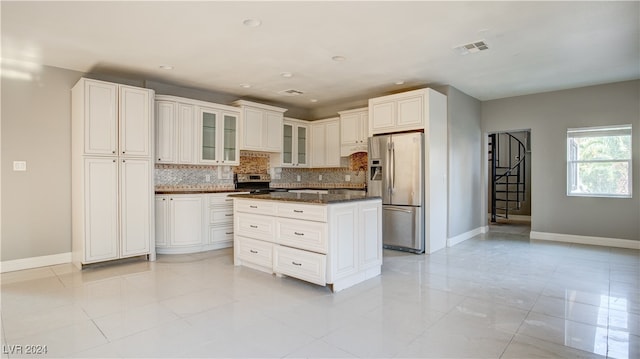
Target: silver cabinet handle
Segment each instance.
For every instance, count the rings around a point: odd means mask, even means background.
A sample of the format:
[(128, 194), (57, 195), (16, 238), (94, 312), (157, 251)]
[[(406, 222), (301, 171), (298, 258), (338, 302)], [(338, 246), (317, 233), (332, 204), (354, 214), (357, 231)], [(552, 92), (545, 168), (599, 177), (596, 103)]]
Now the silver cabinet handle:
[(251, 205), (248, 207), (255, 209), (259, 208), (257, 207), (259, 206)]
[(302, 213), (305, 211), (301, 210), (293, 210), (294, 213)]
[(250, 225), (251, 228), (253, 228), (257, 229), (259, 227), (255, 225)]
[(304, 233), (296, 232), (294, 232), (295, 235), (300, 236), (304, 236)]
[(230, 235), (235, 233), (234, 232), (225, 232), (226, 235)]
[(251, 250), (249, 251), (252, 253), (257, 254), (258, 252), (259, 251)]
[(228, 216), (233, 216), (233, 214), (225, 214), (225, 216), (230, 217)]
[(292, 264), (296, 266), (302, 266), (302, 264), (301, 263), (297, 263), (294, 261), (292, 261)]

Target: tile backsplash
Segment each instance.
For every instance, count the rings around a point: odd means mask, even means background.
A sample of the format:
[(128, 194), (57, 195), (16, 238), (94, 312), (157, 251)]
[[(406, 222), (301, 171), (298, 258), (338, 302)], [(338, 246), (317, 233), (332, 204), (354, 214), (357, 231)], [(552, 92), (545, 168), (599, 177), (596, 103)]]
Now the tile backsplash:
[(341, 159), (341, 168), (271, 168), (271, 159), (269, 153), (240, 151), (240, 166), (181, 165), (177, 164), (156, 164), (154, 175), (155, 187), (156, 191), (169, 190), (225, 190), (234, 188), (233, 173), (268, 173), (272, 174), (271, 186), (277, 188), (365, 188), (367, 171), (367, 153), (360, 152)]

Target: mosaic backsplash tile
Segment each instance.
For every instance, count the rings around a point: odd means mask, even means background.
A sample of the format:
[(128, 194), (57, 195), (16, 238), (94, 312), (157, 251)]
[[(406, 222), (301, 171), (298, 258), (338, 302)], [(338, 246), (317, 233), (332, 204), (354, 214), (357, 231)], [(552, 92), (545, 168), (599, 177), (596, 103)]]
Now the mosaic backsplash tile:
[(270, 170), (270, 153), (240, 151), (240, 166), (181, 165), (171, 164), (156, 164), (154, 175), (155, 187), (156, 191), (179, 190), (229, 190), (234, 188), (233, 177), (234, 173), (272, 173), (271, 186), (277, 188), (365, 188), (367, 171), (367, 153), (361, 152), (342, 159), (340, 168), (274, 168), (274, 172), (279, 172), (279, 179)]

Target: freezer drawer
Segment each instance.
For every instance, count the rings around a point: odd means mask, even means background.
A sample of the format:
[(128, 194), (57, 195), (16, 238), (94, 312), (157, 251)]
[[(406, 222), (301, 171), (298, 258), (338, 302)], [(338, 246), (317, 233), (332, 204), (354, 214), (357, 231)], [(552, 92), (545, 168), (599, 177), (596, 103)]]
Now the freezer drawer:
[(418, 253), (424, 253), (423, 216), (422, 207), (383, 205), (382, 225), (383, 231), (383, 245), (388, 248), (405, 250)]

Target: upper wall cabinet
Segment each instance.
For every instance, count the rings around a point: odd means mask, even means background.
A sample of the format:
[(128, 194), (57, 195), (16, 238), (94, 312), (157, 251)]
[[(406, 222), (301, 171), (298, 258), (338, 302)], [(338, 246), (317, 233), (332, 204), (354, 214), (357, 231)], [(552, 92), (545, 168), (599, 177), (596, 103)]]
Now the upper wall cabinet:
[(232, 103), (233, 105), (241, 108), (240, 127), (239, 125), (240, 138), (239, 149), (246, 150), (270, 152), (282, 152), (282, 146), (283, 122), (284, 113), (287, 109), (257, 103), (243, 100), (239, 100)]
[(199, 127), (201, 132), (200, 139), (200, 149), (199, 162), (205, 164), (232, 165), (239, 165), (239, 150), (237, 145), (238, 133), (238, 119), (239, 115), (237, 112), (220, 110), (215, 108), (199, 107)]
[(84, 155), (121, 155), (145, 157), (150, 156), (151, 152), (152, 121), (153, 111), (153, 90), (88, 79), (81, 79), (84, 98), (73, 99), (77, 105), (82, 100), (82, 106), (74, 106), (74, 111), (81, 111), (75, 115), (84, 119)]
[(369, 135), (420, 129), (424, 128), (425, 108), (425, 91), (421, 89), (383, 97), (375, 98), (369, 100)]
[(368, 140), (368, 108), (362, 108), (353, 110), (339, 112), (340, 116), (340, 124), (341, 146), (340, 155), (344, 157), (357, 152), (367, 152)]
[(283, 148), (281, 158), (281, 165), (284, 167), (309, 167), (309, 125), (307, 121), (285, 118), (283, 125)]
[(339, 118), (333, 118), (325, 120), (311, 122), (311, 167), (340, 167), (340, 129)]
[(239, 165), (238, 130), (238, 121), (240, 114), (237, 108), (218, 104), (171, 96), (156, 95), (156, 163)]

